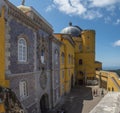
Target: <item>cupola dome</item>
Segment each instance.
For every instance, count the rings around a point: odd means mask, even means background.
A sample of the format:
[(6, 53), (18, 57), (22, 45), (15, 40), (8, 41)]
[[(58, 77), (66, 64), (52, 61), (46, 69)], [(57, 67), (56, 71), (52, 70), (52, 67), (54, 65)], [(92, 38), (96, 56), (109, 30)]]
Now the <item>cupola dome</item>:
[(70, 34), (74, 37), (79, 37), (81, 35), (82, 29), (78, 26), (73, 26), (71, 22), (70, 22), (68, 27), (64, 28), (61, 32), (63, 34)]

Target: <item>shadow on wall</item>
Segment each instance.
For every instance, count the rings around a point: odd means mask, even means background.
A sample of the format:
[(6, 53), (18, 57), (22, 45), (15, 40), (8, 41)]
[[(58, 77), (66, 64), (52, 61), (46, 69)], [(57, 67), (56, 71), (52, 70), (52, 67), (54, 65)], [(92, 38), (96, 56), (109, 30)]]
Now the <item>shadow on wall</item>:
[(83, 105), (84, 100), (93, 100), (92, 89), (93, 88), (85, 87), (76, 87), (72, 89), (70, 94), (68, 94), (65, 100), (65, 103), (60, 107), (66, 111), (66, 113), (82, 113)]

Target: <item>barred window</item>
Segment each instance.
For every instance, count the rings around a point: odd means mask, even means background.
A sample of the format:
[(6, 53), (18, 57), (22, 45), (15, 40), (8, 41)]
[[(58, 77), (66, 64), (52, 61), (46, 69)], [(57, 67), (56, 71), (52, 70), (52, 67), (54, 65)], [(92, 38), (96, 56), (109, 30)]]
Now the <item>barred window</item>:
[(27, 95), (28, 97), (28, 93), (27, 82), (25, 81), (20, 81), (19, 85), (20, 93), (20, 98), (22, 99), (26, 97)]

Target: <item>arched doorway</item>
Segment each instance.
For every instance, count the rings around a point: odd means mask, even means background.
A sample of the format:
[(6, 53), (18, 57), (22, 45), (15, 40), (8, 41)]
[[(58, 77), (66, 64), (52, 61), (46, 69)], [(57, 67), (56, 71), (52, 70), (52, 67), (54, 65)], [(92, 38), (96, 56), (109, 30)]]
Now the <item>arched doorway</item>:
[(45, 94), (41, 97), (40, 104), (41, 113), (47, 113), (49, 109), (49, 103), (48, 96), (49, 95)]

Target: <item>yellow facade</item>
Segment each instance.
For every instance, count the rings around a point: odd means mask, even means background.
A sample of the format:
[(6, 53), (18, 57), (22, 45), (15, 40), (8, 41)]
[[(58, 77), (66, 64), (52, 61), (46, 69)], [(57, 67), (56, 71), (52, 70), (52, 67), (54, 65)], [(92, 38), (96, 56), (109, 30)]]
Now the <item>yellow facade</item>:
[[(95, 71), (97, 67), (102, 68), (102, 63), (99, 63), (95, 62), (95, 31), (93, 30), (82, 30), (80, 34), (81, 35), (74, 35), (74, 36), (68, 32), (70, 31), (74, 33), (74, 29), (75, 31), (78, 27), (77, 28), (71, 25), (70, 26), (70, 27), (64, 29), (65, 33), (64, 32), (61, 34), (55, 34), (56, 38), (58, 38), (61, 43), (62, 41), (62, 44), (60, 48), (60, 81), (61, 87), (60, 89), (61, 95), (64, 95), (64, 93), (68, 93), (70, 90), (72, 85), (71, 84), (74, 77), (75, 79), (75, 81), (74, 82), (79, 85), (83, 84), (87, 84), (88, 80), (92, 83), (92, 80), (94, 80), (96, 73), (95, 75)], [(69, 55), (72, 56), (72, 60), (70, 64), (69, 60)], [(64, 53), (64, 62), (63, 64), (62, 57), (62, 53)], [(73, 43), (71, 43), (71, 41), (72, 40)], [(68, 34), (66, 33), (67, 31), (68, 33)], [(72, 39), (70, 40), (68, 39)]]
[(60, 90), (60, 94), (63, 95), (66, 93), (69, 93), (69, 90), (70, 92), (72, 85), (73, 87), (75, 75), (74, 72), (74, 56), (75, 58), (74, 53), (74, 49), (75, 51), (74, 46), (70, 41), (69, 38), (72, 38), (68, 35), (57, 34), (55, 35), (62, 43), (62, 44), (60, 48), (60, 87), (61, 85)]
[(120, 91), (120, 82), (119, 77), (115, 72), (103, 71), (96, 71), (96, 77), (99, 79), (100, 83), (100, 87), (104, 88), (109, 91)]
[(1, 12), (0, 23), (0, 86), (9, 87), (9, 83), (5, 78), (5, 22), (4, 18), (5, 8), (3, 7)]
[(75, 67), (76, 71), (75, 69), (76, 74), (77, 84), (82, 84), (84, 82), (86, 85), (87, 80), (93, 80), (95, 76), (95, 31), (93, 30), (84, 30), (83, 32), (82, 30), (81, 37), (73, 37), (73, 39), (75, 42), (76, 43), (75, 48)]
[[(0, 23), (0, 86), (7, 87), (9, 87), (9, 83), (5, 78), (5, 22), (4, 18), (5, 8), (3, 7), (1, 12)], [(0, 113), (5, 113), (5, 108), (4, 103), (1, 102), (0, 105)]]

